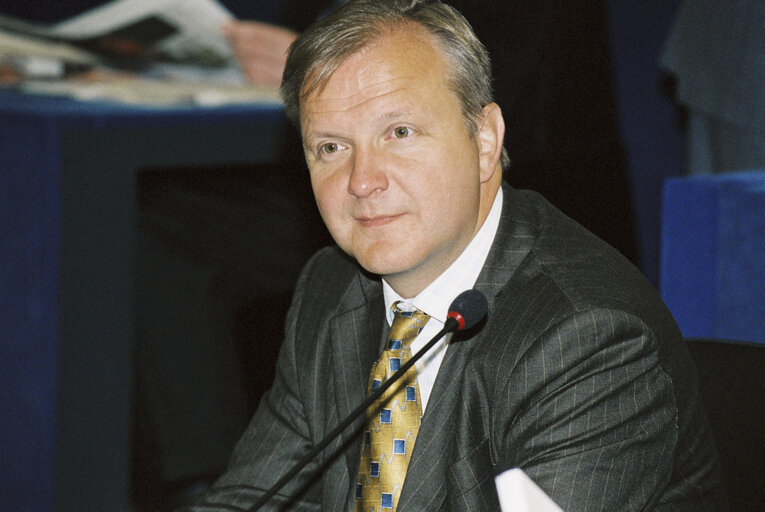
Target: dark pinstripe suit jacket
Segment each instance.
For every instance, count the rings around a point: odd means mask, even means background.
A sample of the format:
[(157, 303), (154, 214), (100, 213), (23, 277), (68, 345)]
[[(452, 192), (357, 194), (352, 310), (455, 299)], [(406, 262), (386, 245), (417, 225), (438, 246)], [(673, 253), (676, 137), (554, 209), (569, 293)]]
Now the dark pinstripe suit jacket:
[[(696, 389), (696, 375), (675, 323), (652, 288), (627, 261), (536, 194), (506, 187), (499, 231), (476, 286), (489, 299), (489, 318), (471, 332), (452, 340), (442, 364), (419, 433), (398, 508), (399, 512), (499, 509), (492, 476), (511, 467), (522, 467), (565, 511), (672, 510), (725, 510), (713, 445)], [(195, 510), (236, 510), (247, 506), (364, 399), (370, 365), (380, 352), (385, 336), (381, 284), (333, 247), (319, 252), (307, 265), (297, 287), (274, 383), (234, 453), (229, 469)], [(277, 496), (268, 509), (353, 511), (353, 490), (360, 448), (360, 420)]]

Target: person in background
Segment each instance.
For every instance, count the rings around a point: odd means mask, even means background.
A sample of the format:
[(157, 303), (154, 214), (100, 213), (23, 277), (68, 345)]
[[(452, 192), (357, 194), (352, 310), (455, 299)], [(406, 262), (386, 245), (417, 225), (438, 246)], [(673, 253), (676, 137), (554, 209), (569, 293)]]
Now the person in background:
[(705, 174), (747, 170), (765, 170), (765, 55), (765, 3), (759, 0), (687, 0), (680, 5), (672, 30), (666, 41), (660, 64), (674, 79), (676, 87), (675, 96), (680, 106), (687, 111), (687, 173), (692, 174)]
[(290, 29), (271, 24), (254, 21), (234, 21), (221, 28), (234, 51), (243, 73), (252, 83), (257, 84), (278, 87), (281, 81), (288, 49), (297, 36), (296, 32)]
[[(137, 368), (137, 421), (134, 470), (137, 506), (142, 510), (157, 512), (190, 503), (224, 470), (233, 445), (242, 434), (261, 396), (273, 380), (273, 366), (283, 333), (283, 323), (298, 274), (311, 254), (329, 241), (315, 208), (308, 184), (302, 177), (304, 164), (294, 142), (299, 139), (292, 126), (284, 126), (279, 161), (265, 165), (163, 170), (143, 174), (139, 183), (138, 235)], [(220, 29), (227, 35), (249, 81), (263, 85), (278, 86), (287, 51), (297, 31), (305, 28), (318, 13), (321, 6), (271, 8), (269, 17), (251, 2), (224, 2), (236, 15), (263, 16), (263, 21), (236, 21)]]

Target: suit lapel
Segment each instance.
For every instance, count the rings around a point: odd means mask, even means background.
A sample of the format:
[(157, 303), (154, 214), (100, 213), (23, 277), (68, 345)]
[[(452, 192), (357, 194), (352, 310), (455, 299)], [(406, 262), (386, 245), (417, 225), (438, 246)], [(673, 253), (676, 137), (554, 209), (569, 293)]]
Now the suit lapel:
[[(503, 184), (503, 206), (497, 233), (485, 263), (475, 285), (486, 296), (489, 307), (487, 323), (469, 338), (463, 339), (456, 337), (450, 342), (437, 376), (409, 466), (406, 480), (399, 505), (399, 512), (419, 512), (441, 510), (447, 493), (447, 477), (453, 454), (449, 452), (456, 446), (450, 443), (457, 437), (457, 418), (466, 404), (461, 403), (465, 398), (459, 391), (472, 348), (480, 344), (490, 329), (497, 300), (515, 271), (531, 249), (531, 244), (534, 238), (533, 228), (536, 224), (530, 211), (517, 201), (513, 189)], [(476, 431), (480, 431), (484, 426), (476, 425)]]
[[(384, 320), (384, 305), (380, 281), (359, 273), (359, 279), (350, 285), (344, 296), (338, 309), (339, 313), (329, 321), (330, 346), (332, 351), (331, 366), (332, 370), (333, 396), (327, 412), (327, 429), (333, 428), (354, 410), (365, 399), (371, 365), (379, 354), (379, 340), (382, 336)], [(364, 421), (364, 415), (357, 418), (343, 433), (335, 447), (344, 449), (349, 478), (354, 480), (358, 469), (360, 449), (360, 438), (357, 434)], [(316, 386), (327, 385), (318, 382)], [(351, 481), (346, 488), (351, 489)]]

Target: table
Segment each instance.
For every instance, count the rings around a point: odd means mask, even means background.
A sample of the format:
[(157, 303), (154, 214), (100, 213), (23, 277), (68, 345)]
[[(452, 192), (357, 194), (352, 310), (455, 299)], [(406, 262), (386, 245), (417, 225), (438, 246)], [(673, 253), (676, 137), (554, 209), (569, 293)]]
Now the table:
[(278, 159), (286, 119), (280, 106), (266, 105), (144, 107), (104, 103), (84, 103), (62, 98), (27, 95), (9, 90), (0, 90), (0, 302), (0, 397), (4, 413), (0, 417), (0, 510), (130, 510), (129, 482), (132, 387), (135, 209), (137, 173), (143, 169), (263, 163)]

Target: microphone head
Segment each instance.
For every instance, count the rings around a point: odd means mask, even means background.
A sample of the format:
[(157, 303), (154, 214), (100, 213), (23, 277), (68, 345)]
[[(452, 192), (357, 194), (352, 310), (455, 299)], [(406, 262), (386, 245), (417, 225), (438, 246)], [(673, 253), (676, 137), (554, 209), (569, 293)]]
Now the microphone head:
[(458, 295), (450, 305), (447, 317), (456, 320), (458, 325), (457, 330), (469, 329), (478, 323), (487, 314), (488, 308), (488, 304), (484, 295), (479, 291), (475, 289), (471, 289), (465, 291)]

